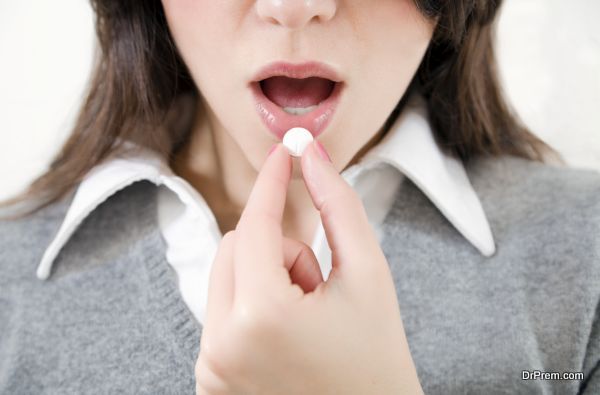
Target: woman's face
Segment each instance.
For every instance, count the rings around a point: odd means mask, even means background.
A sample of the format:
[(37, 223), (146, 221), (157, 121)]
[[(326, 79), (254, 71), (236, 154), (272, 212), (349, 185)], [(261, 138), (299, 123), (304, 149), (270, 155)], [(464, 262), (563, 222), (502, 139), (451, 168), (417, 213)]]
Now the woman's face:
[[(361, 148), (378, 132), (406, 90), (420, 63), (433, 33), (434, 23), (420, 14), (412, 0), (162, 0), (172, 36), (201, 94), (212, 130), (226, 133), (234, 140), (253, 167), (258, 171), (269, 148), (278, 140), (275, 130), (299, 119), (298, 115), (283, 115), (282, 107), (305, 107), (325, 101), (333, 85), (326, 79), (310, 78), (311, 84), (294, 84), (291, 78), (272, 78), (264, 82), (262, 91), (280, 106), (266, 115), (267, 106), (258, 104), (251, 88), (258, 72), (272, 62), (287, 62), (291, 63), (320, 62), (334, 70), (341, 81), (342, 90), (333, 111), (318, 138), (329, 152), (337, 168), (343, 169)], [(319, 122), (310, 114), (301, 117), (307, 122)], [(268, 127), (269, 120), (277, 126)]]

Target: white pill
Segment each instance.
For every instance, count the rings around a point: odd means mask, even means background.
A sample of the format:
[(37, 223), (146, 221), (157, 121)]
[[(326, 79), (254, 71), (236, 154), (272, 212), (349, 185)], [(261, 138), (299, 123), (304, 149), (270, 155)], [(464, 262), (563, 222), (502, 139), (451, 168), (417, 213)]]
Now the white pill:
[(311, 133), (306, 129), (301, 127), (294, 127), (287, 131), (283, 138), (283, 144), (288, 150), (291, 155), (297, 157), (301, 157), (306, 147), (313, 141), (313, 137)]

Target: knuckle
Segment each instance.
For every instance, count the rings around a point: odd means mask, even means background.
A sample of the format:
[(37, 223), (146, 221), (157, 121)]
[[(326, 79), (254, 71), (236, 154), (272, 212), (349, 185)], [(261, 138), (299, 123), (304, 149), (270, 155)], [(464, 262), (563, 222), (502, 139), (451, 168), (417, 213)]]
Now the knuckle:
[(273, 336), (277, 331), (277, 306), (271, 301), (254, 301), (251, 303), (240, 304), (239, 308), (236, 313), (236, 320), (243, 335), (256, 340), (265, 337)]
[(208, 363), (201, 356), (197, 361), (195, 367), (196, 395), (214, 395), (231, 393), (228, 390), (228, 380), (226, 380)]
[(196, 382), (196, 394), (203, 394), (214, 393), (215, 388), (215, 380), (218, 375), (217, 375), (211, 362), (206, 360), (202, 353), (198, 359), (197, 359), (194, 370)]
[(197, 383), (202, 385), (211, 394), (230, 393), (222, 391), (223, 387), (230, 383), (243, 373), (245, 357), (247, 354), (244, 349), (245, 342), (241, 339), (234, 337), (226, 339), (220, 338), (216, 343), (212, 341), (209, 348), (202, 348), (194, 370)]
[(209, 374), (220, 376), (225, 372), (221, 365), (222, 350), (214, 339), (210, 339), (210, 341), (201, 341), (201, 346), (199, 358), (197, 359), (195, 367), (195, 374), (197, 378), (205, 378), (209, 377)]

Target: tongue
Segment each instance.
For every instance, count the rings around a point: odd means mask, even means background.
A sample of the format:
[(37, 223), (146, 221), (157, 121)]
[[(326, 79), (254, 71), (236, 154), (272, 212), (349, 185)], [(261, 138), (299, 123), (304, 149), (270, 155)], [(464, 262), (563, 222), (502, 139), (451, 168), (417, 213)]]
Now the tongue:
[(316, 105), (327, 98), (331, 93), (335, 84), (334, 82), (326, 79), (316, 77), (312, 77), (304, 79), (295, 79), (281, 76), (277, 76), (266, 79), (260, 82), (264, 94), (273, 102), (281, 107), (287, 107), (304, 108)]

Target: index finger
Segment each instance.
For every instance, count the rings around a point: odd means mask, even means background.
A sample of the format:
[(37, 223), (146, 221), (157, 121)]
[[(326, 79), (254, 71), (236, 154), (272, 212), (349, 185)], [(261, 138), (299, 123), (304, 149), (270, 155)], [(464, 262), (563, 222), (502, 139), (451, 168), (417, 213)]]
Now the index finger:
[(263, 286), (271, 277), (285, 275), (289, 281), (287, 271), (284, 267), (282, 221), (288, 187), (291, 176), (292, 162), (287, 150), (278, 143), (274, 150), (267, 158), (262, 166), (236, 228), (236, 242), (234, 253), (235, 288), (247, 296), (244, 290), (250, 288), (250, 293), (258, 286)]

